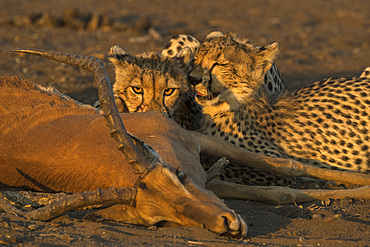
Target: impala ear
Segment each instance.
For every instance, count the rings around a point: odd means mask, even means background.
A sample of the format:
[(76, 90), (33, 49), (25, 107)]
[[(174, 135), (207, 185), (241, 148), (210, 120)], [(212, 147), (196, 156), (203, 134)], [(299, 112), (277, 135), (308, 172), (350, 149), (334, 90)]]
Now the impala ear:
[(116, 45), (111, 47), (108, 53), (109, 60), (116, 66), (119, 65), (125, 65), (130, 64), (133, 62), (134, 58), (129, 54), (123, 50), (120, 46)]

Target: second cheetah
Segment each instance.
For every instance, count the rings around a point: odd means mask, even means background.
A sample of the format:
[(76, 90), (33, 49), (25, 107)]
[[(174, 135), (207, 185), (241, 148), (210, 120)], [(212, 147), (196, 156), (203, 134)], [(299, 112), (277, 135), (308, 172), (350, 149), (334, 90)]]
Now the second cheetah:
[(264, 75), (270, 68), (278, 51), (278, 43), (257, 49), (246, 45), (241, 39), (232, 33), (207, 40), (197, 49), (194, 59), (194, 68), (190, 75), (202, 82), (195, 86), (198, 93), (197, 102), (203, 106), (204, 117), (201, 132), (246, 148), (256, 153), (260, 153), (270, 156), (292, 158), (308, 164), (334, 169), (348, 169), (363, 172), (370, 172), (370, 80), (366, 78), (344, 78), (336, 79), (332, 78), (318, 82), (293, 92), (280, 94), (276, 99), (272, 99), (267, 93), (263, 83)]

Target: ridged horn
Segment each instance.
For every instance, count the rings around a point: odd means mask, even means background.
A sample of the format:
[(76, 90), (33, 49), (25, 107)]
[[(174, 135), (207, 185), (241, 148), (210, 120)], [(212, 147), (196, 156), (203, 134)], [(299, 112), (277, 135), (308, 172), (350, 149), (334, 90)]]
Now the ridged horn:
[[(115, 103), (111, 84), (107, 73), (103, 63), (100, 59), (90, 56), (84, 56), (37, 49), (17, 49), (12, 51), (15, 52), (35, 55), (81, 68), (91, 72), (94, 76), (100, 100), (100, 104), (105, 118), (106, 118), (107, 124), (111, 131), (111, 135), (118, 143), (118, 148), (123, 154), (128, 163), (132, 166), (136, 173), (141, 177), (145, 176), (153, 168), (154, 164), (151, 164), (138, 150), (132, 141), (130, 136), (127, 132), (119, 115), (117, 107)], [(145, 147), (141, 147), (140, 148), (145, 149)], [(135, 143), (139, 144), (140, 142)]]

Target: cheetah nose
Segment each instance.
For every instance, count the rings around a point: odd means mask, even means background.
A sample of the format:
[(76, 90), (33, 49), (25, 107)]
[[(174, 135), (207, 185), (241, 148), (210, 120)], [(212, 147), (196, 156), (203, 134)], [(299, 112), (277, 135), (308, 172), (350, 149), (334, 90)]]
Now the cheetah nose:
[(191, 84), (194, 86), (200, 83), (201, 83), (202, 80), (192, 76), (188, 76), (188, 78)]

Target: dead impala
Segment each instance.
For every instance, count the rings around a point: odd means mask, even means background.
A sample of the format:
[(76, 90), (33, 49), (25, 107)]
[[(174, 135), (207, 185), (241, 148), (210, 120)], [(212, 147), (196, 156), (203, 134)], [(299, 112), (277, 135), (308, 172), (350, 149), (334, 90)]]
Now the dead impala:
[[(93, 72), (97, 83), (104, 115), (99, 114), (91, 107), (83, 106), (64, 96), (42, 88), (34, 84), (14, 78), (4, 77), (0, 79), (1, 95), (1, 120), (0, 155), (1, 169), (0, 181), (2, 186), (32, 189), (51, 192), (55, 191), (76, 192), (114, 187), (119, 188), (128, 188), (123, 205), (117, 204), (101, 211), (101, 216), (134, 224), (151, 225), (166, 222), (173, 225), (184, 226), (194, 226), (201, 225), (218, 234), (242, 237), (247, 233), (247, 227), (242, 218), (231, 210), (213, 194), (203, 188), (205, 183), (205, 174), (200, 165), (198, 157), (199, 144), (175, 123), (158, 113), (138, 114), (124, 114), (120, 116), (114, 103), (110, 84), (103, 65), (99, 59), (91, 59), (87, 62), (82, 62), (85, 68)], [(128, 135), (121, 120), (121, 116), (130, 133), (143, 140), (158, 151), (161, 157), (141, 141)], [(118, 141), (118, 147), (121, 152), (117, 151), (117, 144), (109, 135)], [(192, 178), (188, 177), (183, 171), (188, 172)], [(167, 164), (162, 158), (174, 166)]]

